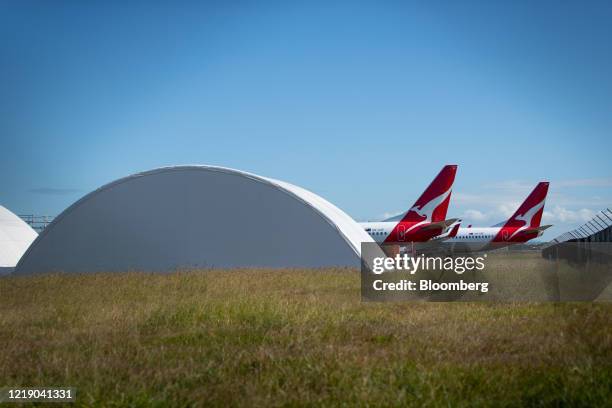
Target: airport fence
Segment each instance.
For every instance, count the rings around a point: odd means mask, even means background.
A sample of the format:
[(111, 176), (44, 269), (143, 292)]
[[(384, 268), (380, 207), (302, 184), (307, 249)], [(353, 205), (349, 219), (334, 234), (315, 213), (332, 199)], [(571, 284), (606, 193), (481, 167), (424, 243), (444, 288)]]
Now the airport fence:
[(608, 208), (596, 214), (593, 219), (573, 230), (560, 235), (551, 241), (549, 245), (542, 249), (542, 257), (549, 259), (563, 259), (573, 263), (602, 262), (607, 263), (612, 261), (612, 255), (610, 251), (612, 239), (612, 211)]

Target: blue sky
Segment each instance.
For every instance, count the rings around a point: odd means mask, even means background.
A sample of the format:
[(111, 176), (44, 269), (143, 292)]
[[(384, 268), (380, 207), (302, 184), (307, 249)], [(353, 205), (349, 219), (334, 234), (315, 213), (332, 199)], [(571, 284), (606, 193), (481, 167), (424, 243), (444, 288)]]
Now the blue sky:
[(506, 217), (539, 180), (552, 181), (544, 221), (557, 225), (545, 237), (551, 238), (590, 217), (596, 210), (612, 206), (612, 78), (612, 2), (491, 2), (275, 2), (113, 2), (0, 2), (0, 186), (0, 203), (18, 213), (57, 214), (81, 196), (107, 182), (135, 172), (166, 165), (201, 163), (233, 167), (292, 182), (317, 192), (359, 220), (373, 220), (408, 208), (445, 163), (460, 164), (449, 214), (479, 225), (491, 225)]

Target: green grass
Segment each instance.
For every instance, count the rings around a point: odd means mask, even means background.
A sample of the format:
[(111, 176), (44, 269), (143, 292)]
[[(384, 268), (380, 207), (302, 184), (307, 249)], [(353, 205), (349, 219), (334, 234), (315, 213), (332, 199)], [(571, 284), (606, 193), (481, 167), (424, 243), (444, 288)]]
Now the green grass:
[(604, 406), (612, 400), (612, 304), (559, 304), (435, 303), (361, 303), (358, 271), (346, 269), (268, 270), (192, 271), (166, 275), (141, 273), (18, 277), (0, 278), (0, 386), (76, 386), (78, 406), (167, 406), (386, 405), (419, 406)]

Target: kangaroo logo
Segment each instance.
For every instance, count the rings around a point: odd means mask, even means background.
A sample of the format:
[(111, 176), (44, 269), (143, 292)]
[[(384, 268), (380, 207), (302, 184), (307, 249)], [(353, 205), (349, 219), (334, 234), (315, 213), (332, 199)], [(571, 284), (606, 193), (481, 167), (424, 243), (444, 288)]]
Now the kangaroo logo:
[(434, 211), (440, 204), (444, 202), (451, 192), (450, 187), (446, 192), (434, 198), (427, 203), (421, 206), (416, 206), (412, 207), (409, 211), (415, 212), (419, 217), (425, 217), (425, 221), (424, 219), (423, 222), (430, 222)]
[(435, 210), (440, 204), (444, 202), (451, 192), (450, 187), (446, 192), (434, 198), (427, 203), (421, 206), (415, 206), (411, 208), (408, 212), (414, 212), (421, 217), (425, 217), (425, 219), (418, 222), (408, 228), (404, 230), (402, 225), (398, 232), (399, 232), (400, 236), (400, 240), (403, 241), (408, 233), (418, 227), (424, 224), (431, 222), (432, 215)]
[(543, 208), (545, 203), (545, 199), (539, 203), (523, 214), (515, 217), (515, 220), (524, 222), (524, 225), (518, 228), (510, 237), (510, 239), (520, 232), (532, 226), (532, 221), (534, 216)]

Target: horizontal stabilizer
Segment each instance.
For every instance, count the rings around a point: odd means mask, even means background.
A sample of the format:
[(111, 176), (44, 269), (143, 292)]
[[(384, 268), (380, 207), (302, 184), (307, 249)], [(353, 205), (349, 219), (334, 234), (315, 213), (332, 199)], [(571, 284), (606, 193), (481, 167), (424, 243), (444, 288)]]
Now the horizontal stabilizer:
[(552, 226), (553, 225), (543, 225), (545, 226), (533, 227), (527, 228), (517, 233), (517, 236), (531, 234), (536, 233), (540, 235), (545, 230)]
[(421, 228), (421, 230), (440, 229), (444, 229), (458, 221), (458, 219), (449, 219), (441, 221), (429, 223)]
[(461, 220), (459, 218), (456, 223), (452, 224), (451, 223), (452, 228), (448, 229), (448, 227), (446, 232), (431, 239), (430, 241), (444, 241), (448, 239), (456, 237), (457, 234), (459, 230), (461, 224)]

